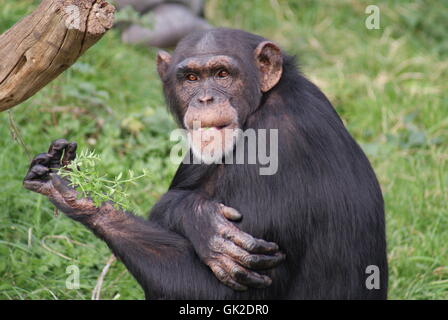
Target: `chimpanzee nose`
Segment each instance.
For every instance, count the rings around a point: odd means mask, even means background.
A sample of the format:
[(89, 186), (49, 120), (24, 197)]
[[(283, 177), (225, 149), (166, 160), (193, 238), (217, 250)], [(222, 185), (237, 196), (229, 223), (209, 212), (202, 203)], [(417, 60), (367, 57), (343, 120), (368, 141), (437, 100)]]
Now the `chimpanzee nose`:
[(213, 96), (211, 95), (205, 95), (203, 96), (202, 96), (198, 98), (199, 102), (204, 103), (208, 103), (213, 101)]
[(201, 103), (208, 103), (213, 102), (214, 99), (212, 93), (207, 91), (200, 95), (199, 94), (198, 101)]

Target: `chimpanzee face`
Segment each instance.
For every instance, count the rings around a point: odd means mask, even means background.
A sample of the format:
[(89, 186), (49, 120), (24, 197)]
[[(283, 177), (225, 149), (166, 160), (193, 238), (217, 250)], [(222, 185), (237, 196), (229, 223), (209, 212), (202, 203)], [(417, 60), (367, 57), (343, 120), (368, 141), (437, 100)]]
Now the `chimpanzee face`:
[(235, 129), (240, 128), (239, 114), (243, 115), (243, 111), (247, 109), (246, 101), (240, 98), (242, 90), (244, 76), (237, 61), (231, 57), (223, 55), (206, 55), (187, 58), (179, 63), (176, 67), (176, 90), (180, 107), (184, 108), (183, 126), (189, 131), (189, 140), (194, 154), (206, 162), (213, 162), (232, 150), (237, 137)]
[(221, 49), (211, 38), (211, 34), (205, 36), (208, 45), (204, 45), (204, 40), (192, 46), (195, 50), (189, 55), (175, 51), (173, 58), (167, 52), (159, 52), (157, 61), (159, 73), (164, 83), (165, 94), (178, 121), (188, 130), (190, 145), (194, 154), (206, 163), (215, 162), (233, 150), (239, 133), (249, 114), (257, 109), (263, 93), (271, 89), (279, 81), (282, 71), (282, 57), (279, 49), (273, 43), (266, 41), (260, 43), (254, 51), (228, 54), (228, 50)]

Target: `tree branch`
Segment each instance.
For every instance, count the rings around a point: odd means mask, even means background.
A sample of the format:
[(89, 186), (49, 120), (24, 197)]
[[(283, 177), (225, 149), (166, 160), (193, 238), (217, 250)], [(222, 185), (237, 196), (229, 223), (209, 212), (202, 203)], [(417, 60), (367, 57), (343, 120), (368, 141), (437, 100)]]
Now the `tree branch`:
[(31, 97), (73, 64), (85, 51), (98, 41), (113, 24), (115, 8), (103, 0), (43, 0), (34, 12), (20, 21), (0, 36), (0, 112), (9, 109)]

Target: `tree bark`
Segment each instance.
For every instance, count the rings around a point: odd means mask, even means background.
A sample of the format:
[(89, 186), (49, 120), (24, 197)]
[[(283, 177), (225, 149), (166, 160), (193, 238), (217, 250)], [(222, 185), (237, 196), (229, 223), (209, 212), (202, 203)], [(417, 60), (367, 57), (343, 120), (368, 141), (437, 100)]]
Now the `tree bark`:
[(37, 9), (31, 14), (20, 21), (0, 36), (0, 112), (9, 109), (31, 97), (69, 67), (89, 48), (98, 41), (113, 24), (115, 8), (103, 0), (42, 0)]

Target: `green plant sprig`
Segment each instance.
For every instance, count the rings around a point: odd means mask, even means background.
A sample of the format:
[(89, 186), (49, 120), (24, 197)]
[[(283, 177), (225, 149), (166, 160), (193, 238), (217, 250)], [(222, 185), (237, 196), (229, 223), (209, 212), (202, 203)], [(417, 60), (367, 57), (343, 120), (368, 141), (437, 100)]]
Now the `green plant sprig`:
[(136, 180), (143, 178), (148, 174), (145, 169), (141, 175), (137, 176), (130, 169), (126, 177), (121, 173), (117, 176), (111, 179), (106, 175), (102, 175), (98, 170), (97, 163), (101, 161), (100, 156), (93, 151), (83, 149), (74, 160), (70, 162), (67, 166), (60, 168), (58, 173), (61, 177), (66, 178), (70, 181), (70, 186), (74, 187), (78, 192), (79, 198), (89, 197), (98, 208), (103, 202), (112, 201), (117, 209), (132, 210), (133, 206), (129, 199), (128, 188), (130, 184), (135, 184)]

